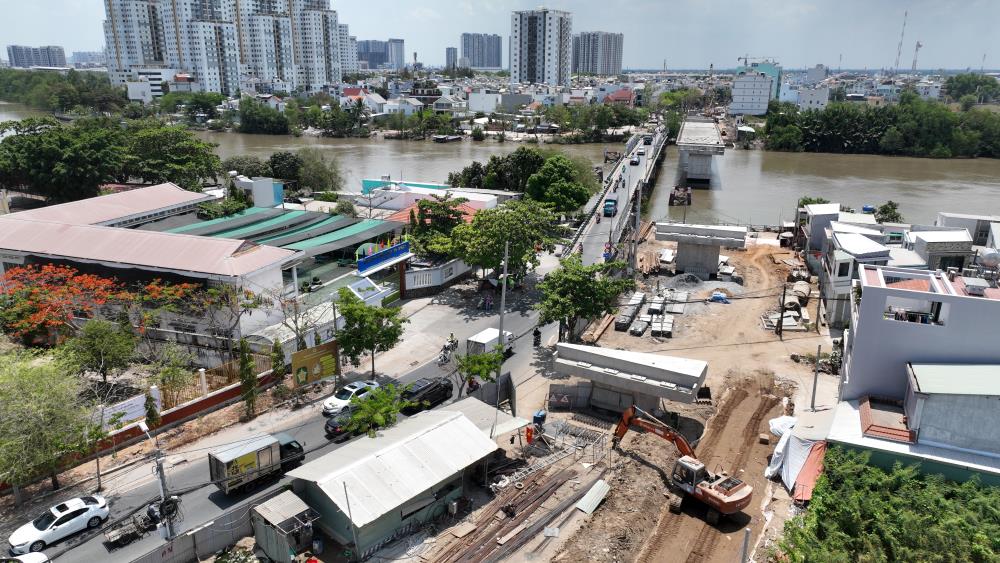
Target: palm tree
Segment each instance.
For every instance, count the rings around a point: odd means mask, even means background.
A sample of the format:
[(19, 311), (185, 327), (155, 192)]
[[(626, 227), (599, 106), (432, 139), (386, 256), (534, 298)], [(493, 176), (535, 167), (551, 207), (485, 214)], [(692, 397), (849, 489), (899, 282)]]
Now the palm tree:
[(353, 128), (356, 130), (361, 128), (367, 121), (370, 116), (370, 110), (365, 104), (363, 99), (359, 98), (349, 107), (348, 112), (351, 118)]

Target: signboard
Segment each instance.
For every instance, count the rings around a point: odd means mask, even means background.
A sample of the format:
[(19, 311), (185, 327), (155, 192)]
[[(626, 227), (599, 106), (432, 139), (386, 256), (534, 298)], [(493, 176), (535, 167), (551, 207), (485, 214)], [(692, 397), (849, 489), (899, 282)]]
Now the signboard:
[(338, 367), (339, 349), (336, 340), (293, 353), (291, 359), (293, 382), (296, 388), (338, 374)]
[(357, 268), (358, 274), (362, 274), (394, 259), (404, 256), (410, 252), (409, 241), (405, 241), (365, 257), (361, 258), (357, 261)]

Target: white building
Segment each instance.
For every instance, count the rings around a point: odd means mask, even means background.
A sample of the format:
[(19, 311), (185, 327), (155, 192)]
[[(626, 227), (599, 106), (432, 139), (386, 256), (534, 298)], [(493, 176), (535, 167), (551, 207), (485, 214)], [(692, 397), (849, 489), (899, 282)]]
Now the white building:
[(804, 111), (813, 110), (822, 110), (826, 108), (829, 102), (830, 96), (830, 88), (826, 86), (811, 88), (803, 88), (798, 90), (798, 99), (797, 104), (800, 110)]
[(614, 76), (621, 73), (622, 65), (623, 33), (593, 32), (581, 32), (573, 37), (573, 47), (572, 72), (576, 74), (588, 74), (608, 76)]
[(778, 98), (779, 102), (786, 102), (796, 104), (799, 102), (799, 85), (786, 82), (782, 84), (780, 90)]
[(390, 68), (399, 70), (405, 67), (406, 63), (404, 41), (403, 39), (388, 38), (388, 64)]
[(19, 67), (23, 68), (38, 67), (66, 67), (67, 65), (64, 49), (60, 46), (51, 46), (33, 47), (17, 45), (7, 45), (8, 60), (11, 67)]
[(733, 115), (762, 115), (766, 114), (771, 95), (773, 78), (763, 73), (740, 73), (733, 82), (732, 91), (732, 101), (729, 107), (729, 113)]
[(458, 49), (455, 47), (446, 47), (445, 56), (445, 69), (453, 69), (457, 68), (458, 62)]
[(384, 112), (388, 114), (394, 114), (399, 113), (405, 116), (409, 116), (419, 112), (423, 109), (424, 104), (415, 98), (405, 97), (390, 99), (384, 105)]
[(107, 0), (104, 26), (109, 74), (112, 83), (121, 84), (135, 79), (138, 69), (167, 68), (190, 74), (200, 89), (233, 95), (237, 90), (266, 92), (299, 90), (310, 93), (340, 82), (345, 62), (350, 63), (349, 51), (340, 48), (342, 35), (336, 12), (330, 9), (328, 0), (139, 0)]
[(829, 70), (822, 64), (817, 64), (815, 67), (808, 69), (806, 73), (805, 82), (807, 84), (816, 84), (826, 79)]
[(496, 111), (501, 102), (502, 96), (499, 92), (493, 91), (486, 89), (482, 89), (471, 92), (468, 97), (468, 110), (475, 113), (483, 113), (488, 114)]
[(357, 43), (356, 37), (349, 35), (349, 25), (341, 23), (338, 26), (340, 57), (341, 69), (343, 74), (356, 74), (359, 70), (358, 62)]
[(924, 80), (915, 85), (915, 90), (920, 97), (925, 100), (940, 100), (943, 85), (939, 82), (928, 81)]
[(537, 10), (519, 11), (512, 12), (511, 23), (510, 50), (510, 80), (512, 84), (533, 84), (538, 83), (563, 86), (569, 86), (571, 72), (572, 46), (572, 15), (568, 12), (542, 8)]
[(498, 70), (502, 68), (502, 39), (500, 35), (480, 33), (462, 33), (461, 38), (461, 58), (467, 59), (464, 67), (460, 63), (460, 67), (481, 70)]

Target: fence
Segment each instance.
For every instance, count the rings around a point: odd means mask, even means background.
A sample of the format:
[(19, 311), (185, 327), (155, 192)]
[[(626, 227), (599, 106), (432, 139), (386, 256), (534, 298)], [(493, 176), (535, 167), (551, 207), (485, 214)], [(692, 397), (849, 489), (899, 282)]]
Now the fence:
[(419, 269), (411, 269), (406, 271), (406, 291), (409, 292), (413, 290), (418, 289), (440, 286), (444, 285), (453, 280), (470, 271), (471, 267), (466, 264), (462, 261), (456, 259), (434, 267)]
[(179, 535), (174, 539), (135, 559), (131, 563), (186, 563), (192, 561), (200, 561), (234, 544), (243, 537), (254, 535), (251, 519), (251, 509), (280, 494), (284, 489), (279, 487), (247, 502), (237, 505), (213, 520)]
[[(205, 370), (205, 381), (208, 393), (203, 391), (200, 379), (200, 374), (196, 373), (192, 383), (176, 393), (163, 392), (163, 409), (170, 409), (176, 406), (204, 396), (239, 381), (239, 361), (231, 361), (216, 367)], [(271, 369), (269, 357), (259, 354), (251, 354), (252, 363), (251, 368), (256, 375)]]

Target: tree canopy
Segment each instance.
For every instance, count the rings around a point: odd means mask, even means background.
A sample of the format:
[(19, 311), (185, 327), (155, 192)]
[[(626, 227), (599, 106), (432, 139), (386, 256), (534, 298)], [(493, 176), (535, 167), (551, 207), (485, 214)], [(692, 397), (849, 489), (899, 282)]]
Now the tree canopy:
[(786, 522), (783, 535), (772, 555), (772, 560), (800, 563), (816, 561), (996, 561), (1000, 556), (1000, 512), (1000, 488), (982, 485), (975, 479), (959, 483), (944, 480), (940, 475), (922, 475), (916, 466), (895, 465), (890, 471), (869, 464), (870, 453), (851, 452), (838, 447), (831, 447), (826, 451), (823, 473), (816, 484), (808, 511)]
[(511, 200), (498, 207), (480, 210), (474, 217), (472, 223), (457, 226), (453, 232), (459, 256), (468, 264), (489, 270), (499, 268), (503, 261), (505, 242), (510, 242), (508, 272), (517, 279), (538, 265), (537, 251), (552, 244), (560, 233), (554, 214), (540, 203), (533, 201)]
[(468, 199), (452, 197), (451, 192), (443, 196), (439, 196), (432, 194), (430, 198), (418, 200), (416, 213), (411, 212), (409, 229), (415, 252), (421, 255), (436, 259), (448, 259), (457, 257), (458, 253), (452, 234), (455, 228), (465, 222), (465, 216), (460, 207)]
[(617, 306), (617, 299), (624, 292), (634, 288), (634, 281), (630, 278), (618, 278), (611, 275), (616, 271), (625, 269), (624, 262), (611, 262), (588, 265), (584, 265), (579, 255), (573, 254), (562, 260), (560, 268), (548, 274), (538, 286), (542, 293), (542, 301), (536, 306), (540, 313), (540, 324), (558, 321), (565, 328), (572, 330), (579, 318), (592, 319), (613, 312)]
[(360, 362), (360, 357), (364, 354), (371, 354), (372, 377), (376, 377), (375, 366), (375, 354), (392, 348), (399, 342), (404, 330), (404, 324), (410, 321), (401, 316), (401, 309), (397, 307), (378, 307), (368, 305), (354, 294), (349, 288), (340, 288), (337, 309), (344, 318), (344, 327), (338, 330), (337, 337), (340, 352), (356, 365)]
[(306, 147), (298, 150), (294, 155), (299, 161), (298, 179), (300, 188), (312, 191), (340, 191), (343, 187), (344, 179), (337, 160), (332, 152), (312, 147)]
[(0, 99), (22, 103), (41, 109), (53, 111), (67, 111), (84, 107), (85, 113), (96, 112), (117, 112), (128, 104), (125, 88), (112, 86), (105, 72), (69, 70), (65, 75), (58, 73), (42, 71), (29, 71), (21, 69), (0, 69)]
[(214, 150), (217, 145), (200, 140), (182, 125), (167, 126), (157, 120), (131, 121), (126, 129), (126, 155), (123, 179), (137, 178), (148, 184), (171, 182), (190, 190), (200, 191), (203, 181), (216, 179), (220, 166), (220, 161)]
[(586, 187), (574, 179), (573, 163), (567, 158), (557, 154), (547, 159), (539, 171), (528, 178), (526, 193), (531, 198), (550, 205), (556, 213), (565, 213), (576, 211), (588, 201), (590, 194)]
[(949, 98), (956, 101), (968, 95), (973, 96), (974, 100), (981, 100), (986, 103), (1000, 98), (1000, 83), (994, 77), (976, 73), (964, 73), (948, 77), (944, 85)]
[(364, 433), (371, 438), (375, 438), (377, 429), (391, 427), (396, 423), (399, 415), (402, 410), (418, 404), (403, 398), (406, 387), (390, 384), (373, 389), (362, 399), (355, 397), (351, 399), (349, 420), (346, 426), (348, 431), (354, 433)]
[(899, 211), (897, 203), (889, 199), (887, 202), (881, 205), (876, 209), (875, 214), (876, 221), (879, 223), (900, 223), (904, 221), (903, 217)]
[(285, 135), (289, 133), (289, 123), (287, 117), (281, 112), (267, 105), (252, 98), (243, 98), (239, 105), (240, 131), (246, 133), (255, 133)]
[(76, 336), (70, 339), (64, 344), (64, 348), (81, 370), (97, 372), (105, 383), (109, 375), (127, 367), (135, 355), (136, 340), (130, 325), (127, 330), (116, 324), (100, 319), (93, 319), (84, 324)]

